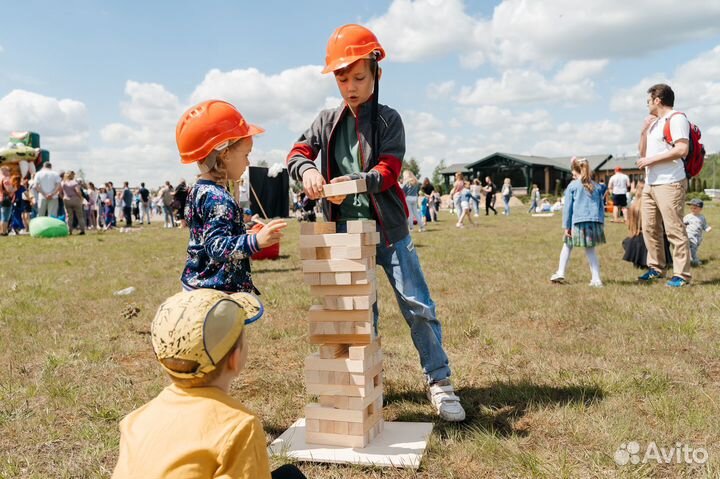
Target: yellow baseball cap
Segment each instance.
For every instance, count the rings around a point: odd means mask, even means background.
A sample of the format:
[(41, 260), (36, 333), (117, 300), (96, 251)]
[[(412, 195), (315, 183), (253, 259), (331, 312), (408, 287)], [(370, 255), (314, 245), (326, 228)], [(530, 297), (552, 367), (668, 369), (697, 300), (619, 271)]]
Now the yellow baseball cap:
[[(264, 311), (263, 306), (256, 297), (248, 293), (227, 294), (221, 291), (210, 289), (199, 289), (188, 292), (181, 292), (169, 298), (159, 307), (151, 326), (152, 345), (156, 356), (165, 370), (174, 377), (183, 378), (199, 378), (214, 370), (218, 362), (229, 352), (240, 336), (244, 326), (260, 319)], [(193, 372), (180, 372), (171, 370), (163, 364), (161, 360), (170, 358), (197, 362), (198, 366)]]

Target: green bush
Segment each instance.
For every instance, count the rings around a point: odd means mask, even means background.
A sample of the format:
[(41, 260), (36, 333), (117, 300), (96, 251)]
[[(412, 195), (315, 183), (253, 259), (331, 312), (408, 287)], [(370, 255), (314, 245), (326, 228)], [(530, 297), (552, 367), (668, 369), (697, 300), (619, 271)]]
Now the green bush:
[(692, 199), (699, 199), (705, 202), (706, 201), (712, 201), (712, 198), (708, 195), (703, 192), (689, 192), (687, 195), (687, 201), (691, 200)]

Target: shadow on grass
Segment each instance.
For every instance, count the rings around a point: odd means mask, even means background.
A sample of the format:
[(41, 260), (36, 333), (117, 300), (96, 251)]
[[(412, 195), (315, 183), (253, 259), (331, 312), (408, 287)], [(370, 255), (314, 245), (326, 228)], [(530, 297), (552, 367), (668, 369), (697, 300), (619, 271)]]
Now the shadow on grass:
[(691, 284), (700, 285), (720, 285), (720, 277), (716, 277), (711, 279), (701, 280), (691, 281)]
[[(418, 412), (412, 408), (405, 408), (411, 411), (398, 413), (397, 421), (435, 422), (434, 432), (442, 438), (452, 437), (461, 439), (475, 433), (479, 430), (499, 437), (518, 436), (527, 436), (532, 428), (532, 422), (523, 418), (529, 409), (546, 406), (559, 406), (578, 405), (589, 406), (596, 404), (604, 398), (605, 394), (601, 389), (593, 385), (556, 387), (525, 382), (510, 383), (506, 382), (499, 382), (485, 388), (462, 388), (457, 391), (466, 412), (466, 420), (461, 423), (451, 423), (441, 420), (434, 413)], [(403, 402), (417, 403), (423, 405), (429, 405), (425, 391), (418, 390), (395, 392), (392, 387), (386, 387), (385, 401), (387, 405)]]
[(277, 268), (266, 268), (268, 269), (256, 267), (258, 268), (254, 268), (253, 272), (254, 274), (265, 273), (275, 273), (282, 272), (299, 271), (300, 269), (299, 267)]

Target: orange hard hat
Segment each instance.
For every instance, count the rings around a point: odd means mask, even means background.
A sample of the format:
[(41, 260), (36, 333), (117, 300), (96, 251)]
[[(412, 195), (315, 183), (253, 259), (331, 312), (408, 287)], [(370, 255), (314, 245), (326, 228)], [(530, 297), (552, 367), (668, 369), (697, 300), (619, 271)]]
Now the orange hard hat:
[(368, 29), (362, 26), (355, 24), (349, 24), (340, 27), (334, 31), (327, 45), (326, 65), (322, 72), (329, 73), (345, 67), (360, 59), (367, 58), (374, 52), (378, 52), (377, 61), (382, 60), (385, 56), (385, 52), (374, 34)]
[(264, 132), (262, 128), (247, 123), (242, 115), (232, 104), (219, 100), (209, 100), (200, 103), (188, 109), (181, 117), (176, 128), (176, 140), (182, 163), (191, 163), (203, 160), (215, 149), (224, 143), (248, 137)]

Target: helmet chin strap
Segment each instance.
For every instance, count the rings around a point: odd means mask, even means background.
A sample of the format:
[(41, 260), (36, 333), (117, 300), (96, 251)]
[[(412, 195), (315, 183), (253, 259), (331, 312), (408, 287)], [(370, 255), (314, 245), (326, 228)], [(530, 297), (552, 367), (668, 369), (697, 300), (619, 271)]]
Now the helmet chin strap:
[(217, 150), (213, 150), (202, 162), (198, 162), (198, 166), (202, 174), (208, 173), (210, 171), (215, 167), (219, 153)]
[(380, 52), (374, 51), (372, 60), (375, 64), (374, 85), (374, 93), (371, 108), (371, 123), (372, 127), (371, 140), (371, 164), (376, 164), (379, 156), (379, 123), (378, 103), (379, 93), (379, 72), (378, 57), (380, 56)]

